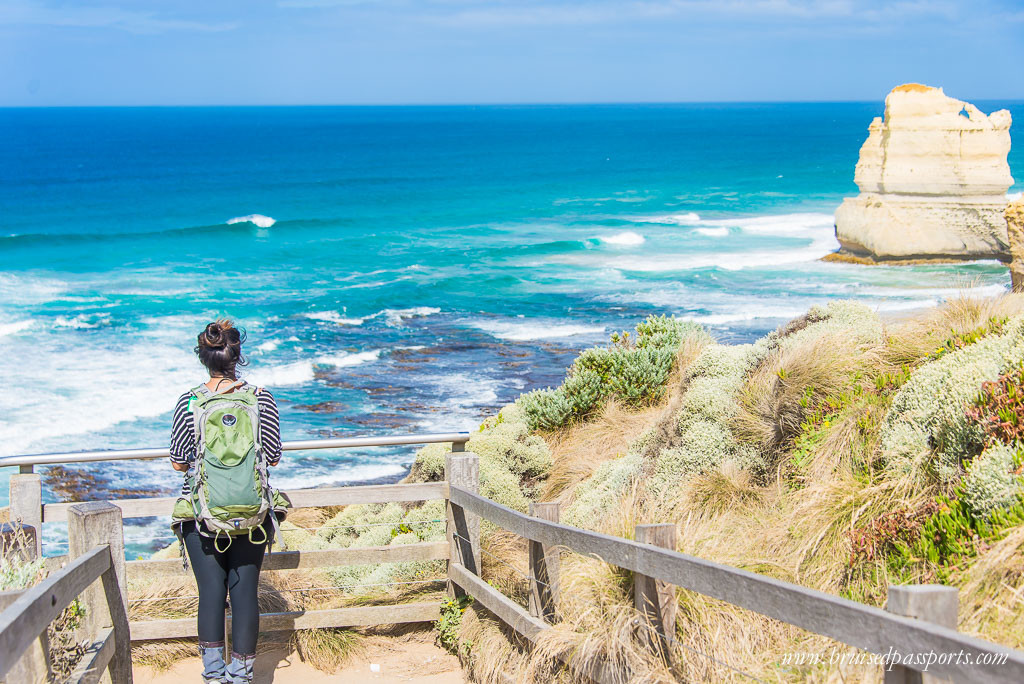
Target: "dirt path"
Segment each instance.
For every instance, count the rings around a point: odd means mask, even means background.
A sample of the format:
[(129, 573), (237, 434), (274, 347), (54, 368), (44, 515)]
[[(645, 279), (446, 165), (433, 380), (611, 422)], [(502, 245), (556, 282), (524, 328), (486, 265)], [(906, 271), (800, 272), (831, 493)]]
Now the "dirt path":
[[(425, 684), (462, 684), (466, 681), (456, 658), (429, 642), (419, 639), (373, 637), (366, 639), (365, 648), (336, 673), (325, 673), (301, 661), (297, 653), (278, 649), (260, 653), (257, 657), (255, 683), (260, 684), (317, 684), (329, 682), (336, 684), (357, 684), (365, 682), (384, 684), (396, 684), (415, 681)], [(198, 656), (179, 661), (169, 670), (158, 672), (146, 666), (134, 666), (134, 681), (138, 684), (176, 684), (180, 682), (199, 681), (202, 668)], [(371, 670), (371, 664), (380, 666)]]

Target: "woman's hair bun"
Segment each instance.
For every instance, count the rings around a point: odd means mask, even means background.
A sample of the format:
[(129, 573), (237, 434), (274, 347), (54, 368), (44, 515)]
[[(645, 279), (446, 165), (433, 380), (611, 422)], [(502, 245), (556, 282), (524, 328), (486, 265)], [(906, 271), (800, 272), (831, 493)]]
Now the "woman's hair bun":
[(245, 332), (234, 326), (230, 319), (222, 318), (208, 324), (198, 336), (197, 345), (194, 350), (203, 364), (209, 371), (212, 377), (223, 377), (236, 378), (236, 366), (244, 366), (248, 363), (241, 353), (242, 344), (245, 340)]
[(233, 341), (238, 342), (230, 338), (234, 337), (229, 333), (235, 329), (230, 319), (219, 319), (208, 324), (205, 329), (199, 336), (198, 342), (201, 347), (205, 347), (211, 349), (222, 349), (226, 347)]

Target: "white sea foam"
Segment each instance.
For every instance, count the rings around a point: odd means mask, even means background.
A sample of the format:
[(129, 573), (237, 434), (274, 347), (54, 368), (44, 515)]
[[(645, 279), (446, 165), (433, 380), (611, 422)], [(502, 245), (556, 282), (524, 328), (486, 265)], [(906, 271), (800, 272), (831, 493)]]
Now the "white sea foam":
[(254, 367), (245, 373), (245, 379), (254, 384), (271, 388), (299, 385), (312, 381), (314, 377), (314, 369), (312, 360), (305, 360), (282, 365), (263, 367)]
[(106, 313), (98, 313), (94, 314), (80, 314), (72, 317), (62, 316), (57, 316), (54, 320), (53, 327), (58, 328), (87, 329), (92, 329), (97, 328), (109, 322), (110, 315)]
[(381, 350), (371, 350), (367, 351), (347, 353), (341, 352), (335, 354), (319, 356), (313, 359), (296, 361), (291, 363), (273, 366), (255, 366), (245, 374), (246, 379), (255, 384), (272, 388), (276, 387), (293, 386), (305, 384), (314, 380), (316, 367), (348, 367), (357, 366), (377, 360), (381, 354)]
[(693, 212), (684, 212), (686, 213), (643, 216), (631, 217), (632, 221), (644, 223), (654, 223), (670, 225), (696, 225), (702, 221), (699, 215)]
[(559, 339), (582, 335), (604, 333), (606, 329), (602, 326), (592, 326), (573, 324), (561, 324), (553, 321), (535, 320), (512, 321), (496, 320), (479, 320), (469, 322), (472, 326), (500, 339), (515, 341), (529, 341), (545, 339)]
[(322, 311), (320, 312), (311, 312), (303, 314), (306, 318), (314, 320), (333, 323), (338, 325), (355, 326), (361, 325), (364, 321), (364, 318), (345, 317), (334, 311)]
[(832, 216), (818, 212), (767, 216), (740, 217), (735, 219), (702, 220), (695, 214), (639, 218), (644, 220), (695, 226), (697, 230), (714, 230), (703, 234), (719, 236), (735, 227), (746, 234), (806, 239), (810, 244), (794, 247), (790, 244), (780, 244), (776, 247), (761, 244), (749, 251), (695, 253), (691, 251), (672, 252), (664, 250), (649, 254), (612, 254), (593, 251), (551, 256), (551, 261), (583, 266), (608, 268), (638, 272), (663, 272), (682, 271), (716, 267), (728, 270), (755, 268), (767, 268), (814, 261), (839, 248), (834, 233)]
[(723, 237), (729, 235), (729, 228), (725, 227), (717, 227), (713, 228), (696, 228), (695, 232), (711, 237)]
[(977, 298), (992, 298), (1009, 292), (1008, 286), (1001, 284), (991, 284), (983, 286), (945, 287), (940, 288), (930, 287), (892, 287), (876, 286), (859, 289), (860, 294), (876, 297), (895, 297), (925, 298), (929, 300), (954, 298), (962, 295)]
[(943, 299), (934, 297), (923, 299), (907, 300), (887, 301), (874, 303), (871, 307), (880, 312), (886, 311), (890, 312), (899, 311), (906, 311), (933, 307), (939, 305)]
[(280, 342), (273, 340), (269, 340), (260, 344), (255, 347), (256, 350), (262, 352), (268, 352), (276, 350), (279, 346)]
[(601, 236), (597, 238), (600, 242), (607, 244), (621, 246), (634, 246), (643, 244), (645, 241), (645, 237), (638, 233), (631, 231), (625, 231), (613, 235), (605, 236)]
[(67, 283), (53, 279), (31, 276), (24, 276), (6, 273), (0, 273), (0, 303), (37, 304), (49, 301), (67, 292), (69, 288)]
[(1018, 192), (1014, 193), (1007, 193), (1006, 197), (1008, 201), (1012, 202), (1020, 200), (1024, 197), (1024, 192)]
[(682, 314), (680, 318), (708, 325), (724, 325), (730, 323), (748, 322), (765, 319), (791, 319), (804, 314), (807, 308), (775, 308), (758, 306), (744, 311), (740, 311), (706, 314)]
[(440, 313), (441, 309), (434, 307), (430, 307), (422, 306), (403, 309), (385, 309), (375, 314), (374, 317), (384, 316), (386, 324), (393, 327), (399, 326), (403, 324), (405, 320), (412, 318), (429, 316), (435, 314)]
[(727, 270), (775, 267), (815, 261), (839, 246), (831, 241), (815, 241), (810, 246), (794, 249), (768, 249), (745, 252), (731, 252), (694, 254), (690, 253), (626, 256), (599, 256), (596, 261), (589, 255), (562, 255), (551, 259), (556, 262), (588, 266), (597, 266), (627, 271), (655, 273), (692, 270), (718, 267)]
[(277, 222), (274, 218), (259, 214), (251, 214), (249, 215), (231, 218), (225, 222), (230, 225), (233, 224), (248, 222), (253, 224), (261, 228), (268, 228), (273, 226)]
[(0, 323), (0, 337), (3, 337), (16, 334), (32, 327), (33, 323), (31, 320), (24, 320), (8, 323)]
[(369, 350), (367, 351), (320, 356), (315, 361), (319, 365), (338, 367), (348, 367), (360, 365), (377, 360), (381, 354), (381, 350)]
[(370, 463), (362, 464), (332, 463), (329, 468), (321, 472), (310, 472), (306, 467), (296, 468), (293, 472), (289, 465), (289, 460), (286, 456), (281, 465), (272, 472), (272, 485), (277, 488), (290, 489), (302, 489), (332, 484), (340, 482), (360, 482), (405, 474), (407, 469), (401, 465), (393, 463)]
[[(168, 345), (160, 336), (142, 332), (136, 341), (118, 349), (118, 353), (112, 353), (106, 344), (93, 346), (80, 342), (69, 346), (60, 334), (45, 334), (32, 344), (13, 344), (8, 346), (0, 363), (0, 374), (10, 386), (24, 388), (21, 392), (0, 398), (0, 412), (8, 419), (0, 422), (0, 455), (46, 450), (95, 449), (114, 445), (83, 441), (84, 436), (107, 429), (115, 425), (155, 417), (170, 411), (175, 398), (195, 382), (198, 373), (195, 357), (182, 345)], [(118, 382), (123, 377), (125, 358), (145, 358), (147, 371), (139, 374), (130, 383)], [(39, 383), (39, 377), (51, 378), (53, 382)]]
[(702, 220), (700, 225), (712, 227), (737, 227), (749, 234), (818, 239), (828, 235), (834, 235), (834, 216), (830, 214), (816, 213), (795, 213), (777, 215), (742, 217), (724, 219)]

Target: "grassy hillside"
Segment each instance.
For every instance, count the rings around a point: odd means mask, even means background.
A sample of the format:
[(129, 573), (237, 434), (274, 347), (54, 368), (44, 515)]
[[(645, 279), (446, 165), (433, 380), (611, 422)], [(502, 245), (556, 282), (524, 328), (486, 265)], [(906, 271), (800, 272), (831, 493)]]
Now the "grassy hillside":
[[(529, 393), (483, 424), (468, 448), (480, 454), (484, 494), (522, 511), (530, 498), (563, 501), (563, 522), (630, 538), (637, 523), (676, 522), (681, 551), (880, 606), (890, 583), (940, 582), (961, 588), (960, 630), (1015, 647), (1024, 647), (1024, 625), (1019, 600), (1024, 570), (1024, 505), (1021, 486), (1024, 457), (1024, 298), (1012, 295), (994, 300), (961, 299), (901, 321), (882, 321), (866, 307), (844, 301), (814, 309), (751, 345), (720, 345), (697, 325), (652, 317), (631, 334), (615, 335), (608, 347), (587, 350), (573, 363), (561, 387)], [(563, 561), (562, 622), (532, 654), (511, 641), (485, 612), (469, 606), (460, 629), (463, 659), (478, 680), (497, 681), (499, 672), (517, 672), (546, 682), (559, 670), (555, 654), (569, 655), (581, 665), (610, 659), (630, 668), (638, 681), (675, 681), (640, 645), (634, 626), (629, 576), (597, 562), (568, 554)], [(678, 637), (692, 648), (768, 680), (876, 680), (880, 672), (863, 666), (801, 668), (782, 664), (782, 653), (850, 649), (750, 613), (681, 590)], [(511, 596), (525, 597), (525, 544), (510, 535), (485, 527), (484, 575)], [(738, 675), (705, 657), (685, 650), (679, 654), (688, 677), (728, 680)], [(421, 450), (414, 475), (422, 480), (440, 477), (442, 446)]]

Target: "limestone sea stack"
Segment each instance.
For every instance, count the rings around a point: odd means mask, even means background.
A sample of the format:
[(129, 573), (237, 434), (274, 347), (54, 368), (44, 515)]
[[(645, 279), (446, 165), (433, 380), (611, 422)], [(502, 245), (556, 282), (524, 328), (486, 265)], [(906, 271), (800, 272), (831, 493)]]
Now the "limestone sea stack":
[(1007, 160), (1010, 144), (1011, 115), (1004, 109), (987, 116), (971, 104), (946, 96), (941, 89), (917, 84), (908, 84), (896, 87), (887, 95), (884, 118), (875, 118), (869, 126), (869, 135), (862, 147), (854, 176), (861, 194), (844, 200), (835, 215), (836, 236), (846, 254), (880, 260), (1009, 258), (1006, 218), (1007, 191), (1013, 182)]

